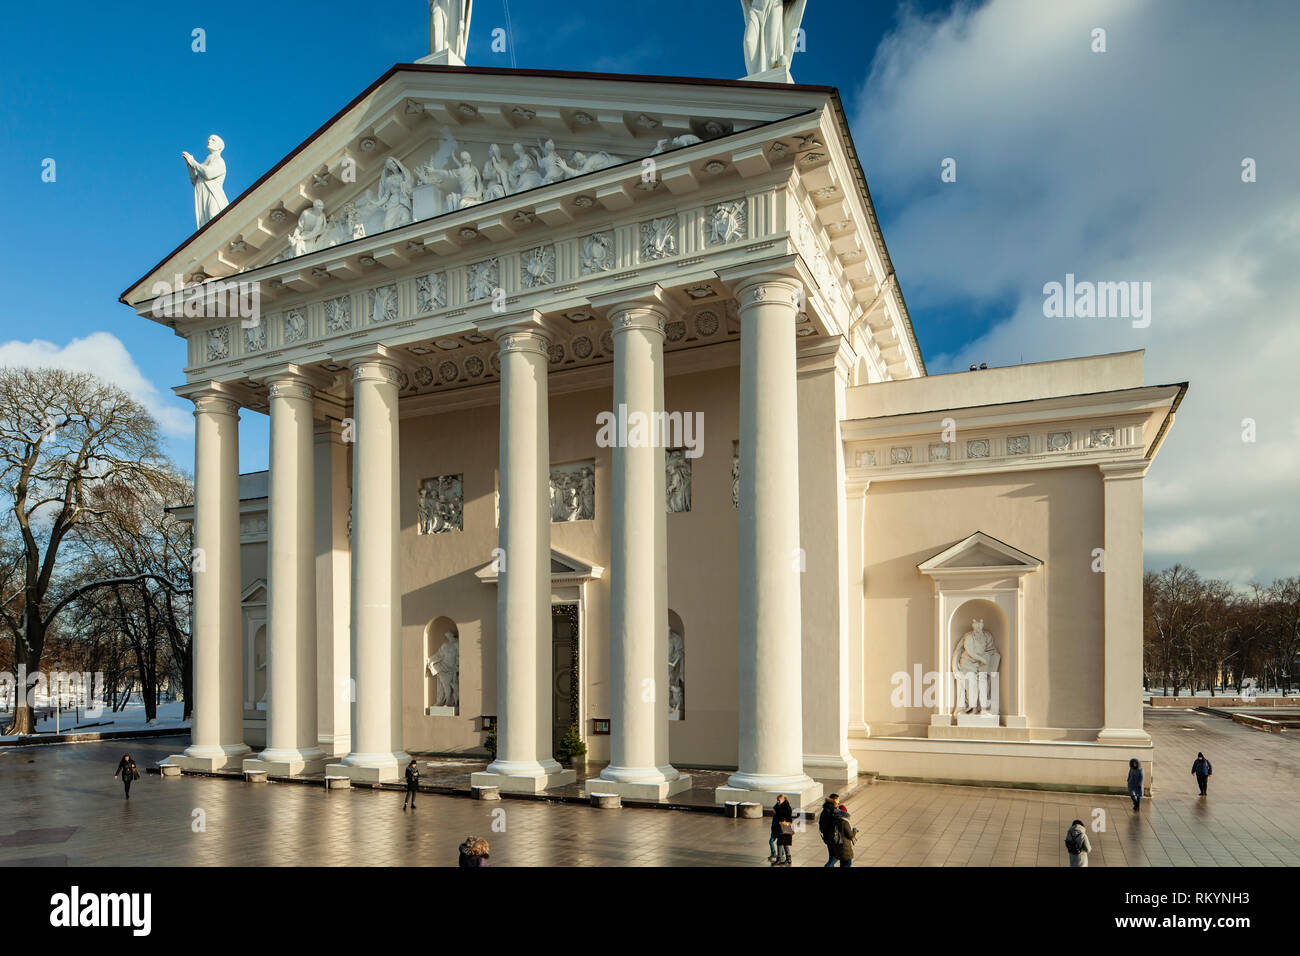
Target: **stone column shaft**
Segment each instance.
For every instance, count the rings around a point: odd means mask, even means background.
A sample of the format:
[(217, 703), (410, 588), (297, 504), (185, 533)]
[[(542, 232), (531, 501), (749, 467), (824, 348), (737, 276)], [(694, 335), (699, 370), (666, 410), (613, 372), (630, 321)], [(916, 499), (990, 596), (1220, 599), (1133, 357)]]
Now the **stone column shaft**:
[(397, 779), (408, 756), (403, 752), (402, 729), (401, 632), (401, 582), (399, 548), (399, 478), (398, 367), (384, 355), (353, 359), (353, 483), (351, 579), (351, 670), (355, 688), (350, 751), (340, 764), (326, 769), (368, 781)]
[(562, 771), (551, 752), (552, 695), (550, 588), (549, 436), (547, 354), (549, 340), (536, 318), (526, 318), (499, 329), (501, 368), (499, 546), (502, 550), (498, 583), (497, 662), (497, 753), (486, 772), (471, 775), (471, 783), (497, 786), (505, 790), (534, 792), (575, 780), (574, 771)]
[(195, 465), (193, 674), (192, 745), (175, 761), (193, 769), (218, 769), (250, 752), (243, 735), (243, 645), (240, 576), (238, 441), (238, 404), (216, 387), (192, 394), (195, 407)]
[(795, 279), (762, 276), (743, 280), (737, 286), (741, 317), (739, 596), (739, 751), (738, 770), (717, 793), (718, 801), (737, 791), (786, 792), (796, 807), (810, 805), (822, 789), (803, 773), (801, 604), (800, 600), (798, 402), (794, 327), (800, 288)]
[(601, 789), (643, 799), (660, 799), (690, 787), (690, 780), (673, 769), (668, 758), (667, 533), (665, 451), (657, 426), (664, 408), (663, 345), (666, 309), (656, 303), (631, 303), (611, 309), (615, 345), (613, 411), (616, 421), (627, 423), (627, 435), (619, 434), (612, 449), (610, 685), (611, 705), (611, 763), (601, 771)]
[(283, 774), (299, 773), (324, 759), (317, 742), (316, 597), (314, 526), (315, 495), (313, 389), (294, 371), (270, 380), (270, 430), (268, 621), (268, 677), (267, 746), (257, 759), (260, 768)]

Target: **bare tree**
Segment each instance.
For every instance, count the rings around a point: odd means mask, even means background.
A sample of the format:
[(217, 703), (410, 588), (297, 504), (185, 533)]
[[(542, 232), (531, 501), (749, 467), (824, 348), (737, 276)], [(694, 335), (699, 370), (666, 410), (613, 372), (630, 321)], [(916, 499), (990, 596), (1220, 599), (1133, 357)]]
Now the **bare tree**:
[(149, 479), (162, 465), (156, 420), (124, 391), (87, 373), (62, 370), (0, 367), (0, 486), (16, 537), (13, 573), (6, 578), (0, 598), (0, 621), (13, 637), (15, 664), (28, 670), (28, 684), (20, 689), (7, 734), (33, 732), (33, 716), (27, 705), (27, 694), (40, 665), (47, 634), (58, 615), (84, 592), (100, 585), (96, 581), (59, 594), (54, 590), (60, 552), (75, 528), (98, 518), (89, 491), (108, 482), (131, 484)]

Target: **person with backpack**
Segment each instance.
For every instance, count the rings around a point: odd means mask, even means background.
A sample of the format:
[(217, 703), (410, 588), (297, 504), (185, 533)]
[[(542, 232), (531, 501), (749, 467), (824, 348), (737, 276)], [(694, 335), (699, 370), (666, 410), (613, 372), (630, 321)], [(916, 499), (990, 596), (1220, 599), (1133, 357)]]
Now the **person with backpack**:
[(1207, 796), (1208, 777), (1212, 774), (1212, 766), (1209, 760), (1205, 757), (1203, 753), (1198, 752), (1198, 756), (1192, 767), (1191, 773), (1196, 776), (1201, 796)]
[(836, 858), (833, 843), (833, 831), (835, 824), (835, 814), (839, 801), (839, 794), (832, 793), (824, 801), (818, 820), (819, 831), (822, 839), (828, 850), (828, 860), (823, 866), (827, 868), (834, 867), (836, 863)]
[(121, 777), (124, 785), (125, 799), (129, 800), (130, 787), (132, 782), (139, 779), (139, 774), (137, 766), (128, 752), (120, 760), (114, 775), (114, 779)]
[(851, 825), (848, 807), (841, 805), (837, 809), (834, 819), (834, 828), (832, 832), (832, 848), (834, 856), (840, 867), (851, 867), (854, 855), (854, 844), (859, 830)]
[(1082, 820), (1075, 819), (1067, 832), (1065, 839), (1065, 845), (1068, 852), (1071, 867), (1088, 867), (1088, 855), (1091, 851), (1091, 846)]
[(413, 810), (414, 809), (418, 783), (419, 773), (415, 759), (411, 759), (405, 771), (406, 793), (403, 804), (403, 810), (406, 809), (408, 799)]
[(784, 794), (779, 794), (773, 807), (773, 817), (770, 832), (768, 861), (773, 865), (790, 865), (790, 850), (793, 834), (793, 808)]
[(1140, 762), (1137, 758), (1130, 758), (1127, 782), (1127, 789), (1133, 804), (1133, 810), (1138, 812), (1142, 800), (1144, 789), (1145, 774)]

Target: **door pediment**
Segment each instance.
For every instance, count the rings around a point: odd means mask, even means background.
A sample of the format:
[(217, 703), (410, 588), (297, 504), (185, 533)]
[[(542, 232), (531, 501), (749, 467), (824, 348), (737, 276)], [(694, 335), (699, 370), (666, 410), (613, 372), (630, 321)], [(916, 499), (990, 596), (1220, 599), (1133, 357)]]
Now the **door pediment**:
[(1042, 566), (1043, 561), (982, 532), (976, 532), (918, 565), (918, 570), (926, 575), (950, 574), (956, 572), (1009, 572), (1019, 574), (1031, 572)]

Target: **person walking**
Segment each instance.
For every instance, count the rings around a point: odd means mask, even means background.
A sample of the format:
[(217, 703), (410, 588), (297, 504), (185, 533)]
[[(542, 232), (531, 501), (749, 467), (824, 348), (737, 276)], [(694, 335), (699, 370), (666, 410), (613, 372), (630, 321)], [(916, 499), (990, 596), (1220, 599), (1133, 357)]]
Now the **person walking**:
[[(768, 862), (774, 865), (778, 865), (782, 859), (781, 844), (780, 839), (784, 832), (782, 823), (791, 824), (793, 817), (793, 809), (784, 794), (779, 794), (773, 807), (773, 816), (770, 829)], [(788, 852), (784, 855), (788, 857)]]
[(839, 794), (832, 793), (824, 801), (818, 820), (819, 832), (828, 852), (828, 860), (823, 866), (827, 868), (835, 866), (836, 860), (833, 842), (833, 833), (835, 825), (835, 814), (839, 801)]
[(408, 799), (413, 810), (414, 808), (419, 776), (419, 771), (417, 767), (416, 760), (411, 759), (405, 771), (406, 792), (403, 804), (403, 810), (406, 809)]
[(129, 800), (131, 783), (140, 778), (137, 766), (128, 752), (120, 760), (114, 775), (114, 779), (121, 777), (124, 787), (125, 799)]
[(473, 836), (469, 836), (458, 848), (459, 856), (458, 863), (459, 867), (489, 867), (489, 844), (485, 839)]
[(859, 830), (851, 825), (848, 806), (839, 806), (834, 817), (833, 839), (832, 846), (835, 858), (840, 867), (851, 867), (854, 856), (854, 844)]
[(1194, 762), (1191, 770), (1192, 774), (1196, 776), (1201, 796), (1207, 796), (1208, 777), (1212, 774), (1212, 766), (1209, 760), (1205, 757), (1203, 753), (1199, 752), (1197, 758)]
[(1142, 800), (1144, 789), (1145, 774), (1140, 762), (1137, 758), (1130, 758), (1127, 782), (1127, 789), (1133, 804), (1133, 810), (1138, 812)]
[(773, 809), (773, 819), (769, 847), (775, 840), (775, 853), (769, 858), (774, 866), (791, 866), (791, 850), (793, 839), (793, 808), (784, 794), (779, 794)]
[(1081, 820), (1075, 819), (1067, 832), (1065, 840), (1065, 845), (1069, 855), (1069, 866), (1074, 867), (1088, 867), (1088, 854), (1092, 851), (1084, 824)]

